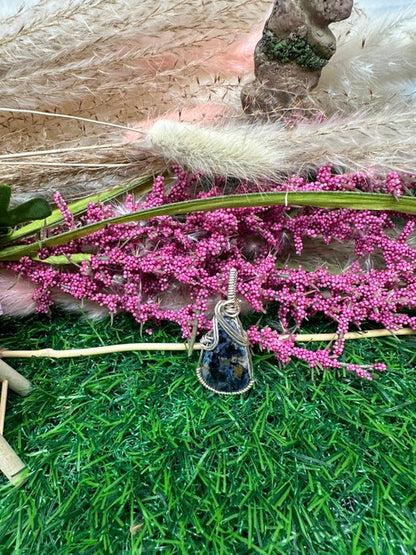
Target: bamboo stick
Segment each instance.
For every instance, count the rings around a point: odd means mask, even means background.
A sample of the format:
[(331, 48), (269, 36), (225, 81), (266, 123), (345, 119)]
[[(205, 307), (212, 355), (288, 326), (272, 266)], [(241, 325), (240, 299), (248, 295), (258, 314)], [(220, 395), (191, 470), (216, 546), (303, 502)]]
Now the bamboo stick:
[(0, 434), (2, 437), (4, 430), (4, 425), (6, 409), (7, 400), (8, 380), (4, 380), (2, 384), (1, 394), (0, 401)]
[(0, 469), (13, 484), (17, 484), (24, 480), (27, 474), (25, 465), (2, 435), (0, 437)]
[[(26, 466), (18, 456), (3, 436), (9, 380), (4, 379), (2, 383), (0, 399), (0, 469), (10, 482), (16, 485), (22, 482), (27, 476)], [(0, 359), (0, 378), (6, 374), (12, 377), (13, 387), (16, 391), (22, 395), (30, 394), (31, 386), (29, 382)]]
[[(91, 356), (132, 351), (187, 351), (189, 347), (185, 341), (184, 343), (142, 343), (120, 344), (92, 348), (61, 350), (57, 350), (49, 348), (34, 351), (32, 350), (0, 350), (0, 358), (24, 358), (39, 357), (62, 358), (69, 358), (81, 356)], [(344, 339), (349, 340), (365, 339), (390, 336), (394, 337), (399, 336), (416, 335), (416, 331), (410, 328), (403, 328), (395, 331), (385, 329), (371, 330), (360, 332), (350, 332), (345, 334)], [(326, 333), (322, 334), (300, 334), (295, 336), (295, 342), (313, 342), (334, 341), (339, 337), (336, 333)], [(193, 350), (201, 350), (201, 345), (197, 343), (193, 346)], [(281, 338), (286, 339), (291, 336), (282, 334)], [(0, 380), (1, 378), (1, 367), (0, 369)]]
[(31, 392), (33, 388), (30, 382), (0, 358), (0, 381), (8, 380), (8, 386), (15, 392), (22, 396), (27, 396)]

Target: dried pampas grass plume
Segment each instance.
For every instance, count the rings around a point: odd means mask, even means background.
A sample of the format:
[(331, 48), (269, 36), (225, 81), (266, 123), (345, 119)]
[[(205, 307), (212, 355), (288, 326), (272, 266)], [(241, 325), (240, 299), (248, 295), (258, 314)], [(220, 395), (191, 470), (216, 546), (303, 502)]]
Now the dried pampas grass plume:
[(370, 17), (360, 9), (355, 10), (349, 20), (333, 29), (337, 36), (337, 49), (329, 64), (323, 70), (318, 87), (311, 95), (310, 99), (328, 115), (347, 115), (368, 108), (386, 110), (393, 108), (395, 112), (403, 106), (405, 110), (416, 101), (416, 43), (414, 36), (416, 21), (416, 5), (413, 1), (413, 7), (393, 10), (384, 14)]
[[(237, 109), (239, 80), (253, 68), (252, 50), (270, 5), (268, 0), (208, 0), (163, 0), (156, 3), (151, 0), (130, 3), (123, 0), (41, 0), (36, 6), (28, 7), (0, 24), (1, 75), (0, 94), (2, 107), (66, 114), (108, 122), (134, 125), (138, 121), (146, 122), (172, 111), (179, 113), (186, 107), (198, 106), (202, 102), (217, 102), (232, 111)], [(4, 159), (0, 167), (0, 180), (12, 185), (16, 198), (23, 199), (35, 191), (50, 198), (53, 190), (61, 189), (69, 200), (86, 195), (95, 189), (104, 189), (128, 180), (140, 173), (165, 168), (163, 161), (155, 161), (152, 154), (139, 148), (132, 154), (130, 146), (118, 147), (124, 140), (121, 135), (85, 121), (60, 120), (37, 114), (10, 112), (0, 114), (0, 152), (7, 153), (56, 149), (74, 149), (72, 153), (27, 159), (23, 165), (17, 164), (17, 159), (6, 164)], [(98, 145), (101, 149), (83, 156), (76, 147)], [(101, 165), (112, 164), (112, 169)]]

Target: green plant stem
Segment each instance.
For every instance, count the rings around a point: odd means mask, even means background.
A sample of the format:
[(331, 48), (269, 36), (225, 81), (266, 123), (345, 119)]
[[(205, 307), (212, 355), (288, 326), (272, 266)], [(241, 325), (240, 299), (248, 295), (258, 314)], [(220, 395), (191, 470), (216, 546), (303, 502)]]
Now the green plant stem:
[(230, 208), (239, 208), (262, 207), (275, 205), (296, 206), (311, 206), (325, 208), (344, 208), (356, 210), (371, 210), (375, 211), (386, 210), (409, 214), (416, 214), (416, 198), (407, 195), (397, 199), (389, 195), (378, 193), (337, 192), (286, 192), (274, 193), (252, 193), (240, 195), (229, 195), (218, 197), (191, 200), (159, 206), (104, 220), (24, 245), (14, 245), (0, 250), (0, 260), (17, 260), (24, 256), (30, 256), (38, 252), (39, 248), (61, 245), (95, 232), (107, 226), (145, 220), (155, 217), (169, 215), (176, 215), (200, 211), (207, 211)]

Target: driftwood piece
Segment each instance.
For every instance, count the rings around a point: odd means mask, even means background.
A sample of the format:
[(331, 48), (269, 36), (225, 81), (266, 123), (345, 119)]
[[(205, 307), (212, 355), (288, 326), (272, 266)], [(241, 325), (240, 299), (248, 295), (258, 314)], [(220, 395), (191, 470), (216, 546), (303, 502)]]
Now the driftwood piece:
[(350, 16), (354, 0), (275, 0), (274, 8), (264, 27), (263, 36), (256, 46), (254, 55), (255, 69), (255, 80), (242, 88), (241, 99), (244, 111), (250, 115), (269, 119), (275, 116), (281, 116), (283, 111), (296, 107), (302, 109), (302, 100), (310, 90), (317, 86), (322, 70), (336, 50), (336, 40), (328, 25), (333, 22), (340, 21)]

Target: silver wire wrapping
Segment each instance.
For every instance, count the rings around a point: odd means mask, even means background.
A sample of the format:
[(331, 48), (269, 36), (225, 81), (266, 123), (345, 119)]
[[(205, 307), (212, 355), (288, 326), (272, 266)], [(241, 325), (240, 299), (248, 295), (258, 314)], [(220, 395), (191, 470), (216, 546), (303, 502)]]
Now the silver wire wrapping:
[(212, 330), (201, 338), (201, 355), (197, 373), (198, 380), (208, 389), (217, 393), (227, 395), (240, 394), (249, 390), (254, 383), (251, 357), (249, 349), (249, 340), (239, 318), (240, 308), (236, 296), (237, 271), (233, 267), (230, 271), (228, 286), (227, 300), (218, 302), (215, 307)]

